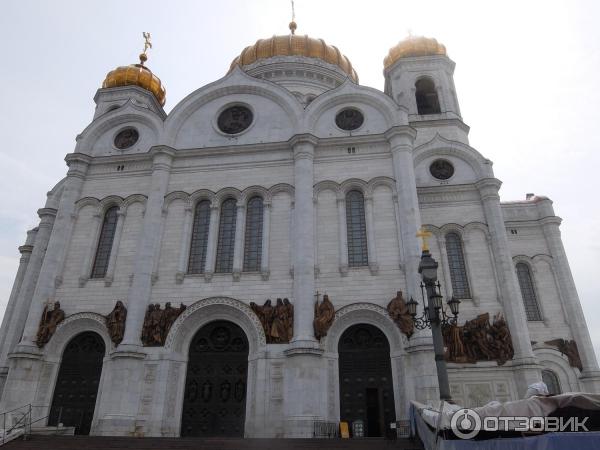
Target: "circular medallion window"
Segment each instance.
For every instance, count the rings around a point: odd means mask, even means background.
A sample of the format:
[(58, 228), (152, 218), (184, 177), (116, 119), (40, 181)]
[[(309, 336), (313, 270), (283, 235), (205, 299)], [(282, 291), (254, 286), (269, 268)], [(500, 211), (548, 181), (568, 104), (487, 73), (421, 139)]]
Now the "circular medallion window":
[(132, 147), (139, 139), (139, 134), (137, 130), (133, 128), (127, 128), (122, 130), (115, 136), (114, 143), (115, 147), (122, 150)]
[(350, 131), (358, 129), (362, 125), (364, 121), (364, 117), (362, 113), (358, 110), (353, 108), (347, 108), (342, 110), (337, 114), (335, 118), (335, 122), (338, 127), (343, 130)]
[(454, 167), (449, 161), (442, 159), (438, 159), (431, 164), (429, 169), (432, 176), (440, 180), (446, 180), (452, 177), (454, 173)]
[(218, 118), (217, 124), (220, 130), (224, 133), (234, 135), (232, 134), (237, 134), (247, 129), (251, 125), (253, 118), (253, 112), (248, 108), (241, 105), (235, 105), (227, 108), (221, 112)]

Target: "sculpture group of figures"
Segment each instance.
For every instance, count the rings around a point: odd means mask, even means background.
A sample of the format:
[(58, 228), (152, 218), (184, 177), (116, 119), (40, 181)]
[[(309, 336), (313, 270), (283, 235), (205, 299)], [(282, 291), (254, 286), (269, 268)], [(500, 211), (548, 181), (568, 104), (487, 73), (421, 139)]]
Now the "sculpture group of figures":
[(39, 348), (42, 348), (50, 339), (55, 332), (59, 323), (63, 321), (65, 317), (65, 313), (60, 307), (60, 302), (56, 301), (54, 304), (52, 309), (50, 309), (48, 303), (44, 308), (36, 337), (36, 343)]
[(121, 343), (123, 339), (125, 330), (125, 326), (127, 314), (127, 310), (122, 301), (117, 301), (115, 306), (112, 312), (105, 316), (106, 324), (110, 338), (115, 345), (117, 345)]
[(160, 304), (150, 304), (146, 312), (143, 325), (141, 339), (144, 346), (163, 346), (165, 342), (170, 329), (172, 325), (180, 314), (187, 308), (182, 304), (177, 308), (172, 307), (170, 302), (167, 302), (164, 309), (161, 309)]
[(249, 305), (259, 319), (263, 328), (266, 338), (267, 343), (289, 343), (293, 335), (293, 326), (294, 308), (287, 298), (282, 299), (278, 298), (274, 307), (269, 298), (261, 307), (252, 301)]
[(574, 340), (567, 340), (561, 338), (548, 341), (546, 341), (545, 344), (555, 347), (563, 354), (567, 356), (570, 366), (577, 368), (581, 371), (583, 370), (582, 364), (579, 353), (578, 349), (577, 344)]
[(412, 317), (409, 313), (406, 303), (403, 297), (402, 291), (397, 291), (396, 297), (391, 300), (387, 306), (387, 310), (390, 317), (398, 327), (409, 339), (414, 332), (414, 322)]
[(317, 300), (315, 304), (314, 318), (313, 325), (315, 338), (319, 340), (327, 335), (327, 332), (333, 323), (335, 316), (335, 310), (333, 305), (328, 296), (324, 294), (322, 303)]
[(508, 326), (503, 316), (499, 314), (494, 317), (493, 323), (490, 323), (489, 312), (480, 315), (461, 326), (454, 324), (445, 325), (442, 330), (446, 349), (445, 359), (450, 362), (463, 363), (474, 363), (478, 361), (497, 361), (498, 365), (502, 365), (514, 357), (514, 351)]

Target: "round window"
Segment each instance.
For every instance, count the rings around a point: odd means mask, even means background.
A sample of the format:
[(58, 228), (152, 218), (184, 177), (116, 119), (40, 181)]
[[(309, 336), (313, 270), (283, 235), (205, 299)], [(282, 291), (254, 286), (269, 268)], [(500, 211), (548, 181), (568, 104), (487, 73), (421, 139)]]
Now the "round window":
[(355, 130), (359, 128), (364, 122), (364, 116), (359, 110), (351, 108), (347, 108), (340, 111), (336, 116), (335, 121), (337, 126), (341, 129), (349, 131)]
[(221, 112), (218, 118), (217, 125), (222, 132), (228, 134), (237, 134), (247, 129), (251, 125), (253, 118), (253, 113), (249, 108), (239, 105), (228, 107), (228, 108)]
[(454, 173), (454, 167), (449, 161), (442, 159), (438, 159), (433, 162), (430, 166), (430, 171), (431, 175), (437, 179), (442, 180), (446, 180), (452, 177)]
[(137, 142), (139, 138), (139, 134), (137, 130), (133, 128), (127, 128), (120, 131), (116, 136), (114, 140), (114, 144), (116, 148), (123, 150), (131, 147)]

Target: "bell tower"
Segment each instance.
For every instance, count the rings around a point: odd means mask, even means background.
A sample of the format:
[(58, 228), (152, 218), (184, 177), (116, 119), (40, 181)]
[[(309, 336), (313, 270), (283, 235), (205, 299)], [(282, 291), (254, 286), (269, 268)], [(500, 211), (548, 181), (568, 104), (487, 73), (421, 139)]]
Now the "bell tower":
[[(385, 93), (391, 97), (400, 105), (408, 109), (411, 124), (422, 122), (457, 120), (463, 125), (464, 131), (460, 137), (455, 135), (453, 138), (461, 141), (466, 138), (467, 127), (463, 124), (453, 78), (455, 64), (447, 55), (445, 46), (432, 38), (410, 36), (390, 49), (384, 61)], [(437, 123), (443, 126), (443, 121)]]

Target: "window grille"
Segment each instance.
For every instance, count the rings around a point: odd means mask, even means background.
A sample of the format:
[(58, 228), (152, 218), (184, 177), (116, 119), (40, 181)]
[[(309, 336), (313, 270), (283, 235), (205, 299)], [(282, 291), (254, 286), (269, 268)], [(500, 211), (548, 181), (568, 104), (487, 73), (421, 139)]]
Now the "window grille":
[(207, 199), (197, 203), (195, 208), (191, 239), (188, 269), (188, 273), (192, 274), (199, 273), (203, 273), (205, 270), (206, 256), (210, 222), (210, 207), (211, 203)]
[(244, 262), (243, 261), (243, 271), (259, 271), (261, 266), (261, 255), (263, 235), (263, 200), (259, 197), (253, 197), (248, 201), (246, 214), (245, 233)]
[(104, 278), (108, 268), (118, 217), (117, 212), (119, 208), (115, 206), (108, 209), (105, 214), (98, 242), (97, 249), (91, 274), (91, 278)]
[(222, 273), (232, 272), (233, 268), (233, 264), (235, 241), (236, 217), (236, 205), (237, 203), (235, 199), (228, 199), (223, 202), (221, 206), (219, 229), (215, 272)]
[(541, 321), (542, 319), (537, 299), (529, 266), (524, 263), (517, 263), (516, 268), (517, 276), (521, 291), (525, 309), (526, 316), (528, 321)]
[(348, 257), (348, 263), (350, 267), (364, 266), (368, 265), (368, 255), (366, 229), (364, 201), (364, 196), (360, 191), (352, 190), (346, 194), (346, 219), (347, 235)]
[(446, 235), (446, 249), (453, 293), (456, 298), (471, 298), (470, 290), (463, 250), (463, 245), (461, 237), (456, 233), (451, 232)]

